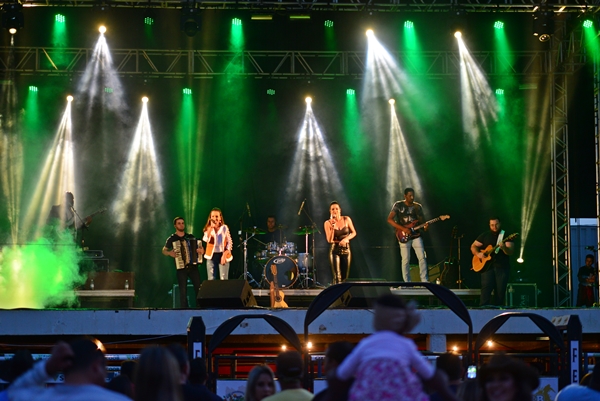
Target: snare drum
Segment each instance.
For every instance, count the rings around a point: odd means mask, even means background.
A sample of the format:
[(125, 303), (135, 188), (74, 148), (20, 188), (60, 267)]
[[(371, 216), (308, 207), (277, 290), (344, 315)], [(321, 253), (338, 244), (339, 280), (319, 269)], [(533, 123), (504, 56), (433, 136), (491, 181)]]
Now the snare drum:
[(268, 244), (267, 242), (266, 250), (267, 254), (272, 257), (273, 256), (278, 255), (279, 251), (279, 247), (277, 243), (278, 242), (269, 242)]
[(294, 260), (286, 256), (277, 256), (270, 259), (266, 264), (264, 270), (264, 274), (266, 279), (270, 284), (273, 280), (273, 275), (271, 269), (272, 264), (277, 266), (277, 278), (278, 286), (282, 288), (288, 288), (292, 286), (297, 279), (298, 273), (298, 268)]
[(288, 256), (294, 257), (297, 255), (296, 244), (292, 242), (285, 242), (284, 244), (283, 242), (284, 254)]

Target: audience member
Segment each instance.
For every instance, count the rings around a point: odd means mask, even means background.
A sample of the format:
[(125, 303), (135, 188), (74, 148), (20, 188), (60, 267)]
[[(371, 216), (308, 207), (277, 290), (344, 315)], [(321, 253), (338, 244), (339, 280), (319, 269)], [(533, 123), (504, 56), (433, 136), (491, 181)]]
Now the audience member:
[[(0, 366), (0, 378), (8, 383), (8, 386), (19, 377), (33, 367), (34, 361), (30, 351), (26, 350), (18, 350), (11, 359), (5, 359)], [(0, 401), (8, 401), (8, 395), (7, 390), (0, 392)]]
[(555, 399), (557, 401), (600, 401), (600, 365), (595, 365), (587, 386), (579, 384), (575, 384), (569, 385), (562, 389), (557, 395)]
[(481, 388), (477, 379), (475, 378), (473, 379), (468, 379), (462, 382), (458, 389), (457, 394), (457, 398), (461, 401), (481, 401)]
[(134, 399), (133, 384), (127, 375), (119, 375), (115, 377), (105, 385), (107, 389), (124, 395), (131, 399)]
[[(208, 390), (208, 389), (204, 384), (206, 380), (206, 370), (204, 367), (204, 379), (202, 383), (198, 385), (193, 385), (187, 382), (190, 374), (191, 368), (188, 356), (186, 350), (179, 344), (174, 343), (168, 345), (167, 348), (173, 355), (178, 363), (181, 374), (179, 380), (184, 401), (222, 401), (222, 399)], [(202, 365), (204, 365), (204, 361), (200, 359)]]
[(126, 360), (128, 361), (123, 361), (121, 364), (120, 375), (128, 377), (131, 382), (133, 383), (135, 378), (135, 371), (137, 366), (137, 362), (132, 360)]
[(303, 369), (303, 364), (302, 355), (296, 351), (286, 351), (278, 354), (276, 361), (276, 375), (280, 385), (281, 391), (278, 393), (265, 398), (264, 401), (311, 401), (314, 395), (302, 387)]
[[(74, 400), (97, 401), (131, 401), (127, 397), (104, 388), (106, 373), (105, 356), (93, 341), (86, 339), (80, 339), (69, 343), (59, 342), (54, 346), (50, 359), (37, 364), (13, 383), (8, 391), (9, 399), (13, 401), (47, 401), (54, 400), (69, 401)], [(60, 372), (64, 372), (64, 384), (46, 388), (44, 386), (46, 381)]]
[(249, 372), (244, 399), (244, 401), (261, 401), (265, 398), (275, 394), (275, 389), (274, 374), (270, 367), (266, 365), (257, 365)]
[(457, 398), (448, 388), (446, 376), (432, 366), (419, 352), (415, 343), (404, 335), (412, 330), (418, 323), (420, 318), (413, 306), (406, 304), (402, 298), (391, 294), (386, 294), (378, 299), (375, 306), (374, 327), (375, 333), (363, 339), (337, 369), (336, 376), (343, 380), (355, 379), (350, 389), (348, 400), (352, 401), (373, 400), (401, 400), (428, 401), (428, 397), (423, 390), (422, 381), (429, 388), (438, 392), (444, 400), (453, 401)]
[[(436, 358), (436, 368), (442, 372), (445, 373), (449, 380), (448, 384), (450, 391), (456, 394), (459, 387), (460, 386), (464, 371), (461, 358), (457, 355), (452, 353), (445, 353)], [(442, 399), (438, 393), (435, 392), (430, 395), (430, 401), (441, 401)]]
[(348, 393), (351, 383), (343, 383), (338, 380), (335, 380), (335, 373), (337, 368), (352, 351), (354, 347), (352, 344), (346, 341), (339, 341), (329, 345), (326, 351), (323, 366), (324, 373), (327, 380), (328, 387), (314, 396), (313, 401), (333, 401), (334, 399), (337, 401), (344, 401), (348, 399)]
[(141, 353), (135, 376), (135, 401), (184, 401), (181, 392), (180, 380), (181, 376), (179, 367), (175, 358), (170, 351), (162, 347), (150, 347), (144, 349)]
[(481, 401), (532, 401), (532, 393), (539, 385), (539, 373), (534, 369), (521, 360), (513, 358), (501, 353), (496, 353), (490, 359), (488, 363), (483, 365), (478, 373), (478, 378), (482, 391)]

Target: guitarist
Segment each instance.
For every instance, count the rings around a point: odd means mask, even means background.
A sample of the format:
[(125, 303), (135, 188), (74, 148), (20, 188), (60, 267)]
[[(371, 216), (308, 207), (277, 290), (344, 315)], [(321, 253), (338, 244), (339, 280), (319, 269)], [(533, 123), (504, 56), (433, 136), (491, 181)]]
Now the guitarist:
[[(485, 232), (478, 236), (471, 246), (471, 250), (472, 254), (482, 260), (485, 256), (483, 253), (488, 246), (495, 247), (499, 245), (498, 249), (490, 254), (491, 258), (481, 271), (481, 293), (480, 306), (489, 305), (505, 306), (505, 294), (509, 278), (510, 266), (509, 255), (512, 255), (514, 251), (514, 244), (511, 240), (503, 241), (504, 235), (504, 230), (501, 230), (501, 223), (498, 217), (492, 217), (489, 221), (489, 225), (490, 231)], [(495, 303), (493, 303), (492, 296), (493, 291), (495, 294)]]
[[(410, 236), (415, 234), (409, 227), (425, 223), (422, 205), (414, 201), (414, 189), (409, 187), (404, 190), (404, 200), (395, 202), (389, 215), (387, 221), (394, 228), (401, 231)], [(416, 238), (409, 239), (407, 242), (399, 242), (402, 265), (402, 275), (404, 282), (410, 282), (410, 247), (414, 249), (419, 262), (420, 278), (421, 282), (428, 282), (428, 266), (422, 238), (417, 234)], [(425, 225), (422, 230), (427, 231), (429, 225)]]
[(83, 229), (87, 228), (92, 222), (92, 216), (86, 216), (83, 220), (75, 213), (74, 204), (74, 196), (72, 192), (66, 192), (65, 194), (63, 203), (58, 205), (53, 205), (50, 210), (46, 223), (49, 228), (48, 234), (53, 240), (58, 240), (60, 236), (58, 233), (68, 229), (73, 235), (73, 241), (77, 240), (78, 232)]

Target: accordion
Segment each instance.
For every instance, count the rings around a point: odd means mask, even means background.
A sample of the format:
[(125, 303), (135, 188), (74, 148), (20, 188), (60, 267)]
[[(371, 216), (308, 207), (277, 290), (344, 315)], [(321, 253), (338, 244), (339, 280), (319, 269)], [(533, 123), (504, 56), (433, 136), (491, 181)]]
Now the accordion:
[(198, 249), (202, 249), (202, 245), (201, 241), (194, 238), (186, 238), (188, 239), (183, 239), (173, 242), (173, 249), (176, 255), (175, 260), (177, 270), (185, 268), (189, 266), (194, 266), (203, 262), (202, 254), (198, 254)]

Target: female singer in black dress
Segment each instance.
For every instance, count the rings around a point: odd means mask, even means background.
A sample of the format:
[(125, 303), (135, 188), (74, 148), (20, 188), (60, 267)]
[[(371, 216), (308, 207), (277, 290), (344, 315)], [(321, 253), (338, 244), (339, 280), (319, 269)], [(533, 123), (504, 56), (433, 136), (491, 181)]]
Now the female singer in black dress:
[(329, 258), (333, 276), (332, 284), (337, 284), (346, 280), (349, 274), (351, 259), (351, 253), (349, 241), (354, 238), (357, 234), (350, 217), (341, 215), (341, 208), (338, 202), (334, 201), (330, 205), (330, 219), (324, 222), (324, 227), (327, 240), (330, 244)]

